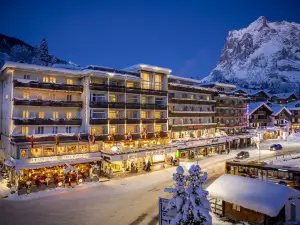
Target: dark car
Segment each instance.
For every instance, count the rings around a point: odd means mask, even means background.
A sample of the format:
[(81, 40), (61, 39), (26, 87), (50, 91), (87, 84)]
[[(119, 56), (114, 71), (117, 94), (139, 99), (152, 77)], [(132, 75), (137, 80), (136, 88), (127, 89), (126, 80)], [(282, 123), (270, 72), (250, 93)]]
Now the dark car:
[(280, 144), (274, 144), (270, 146), (269, 149), (273, 151), (280, 150), (284, 149), (283, 148)]
[(239, 159), (249, 158), (250, 154), (249, 156), (249, 152), (243, 151), (242, 151), (238, 153), (236, 158)]

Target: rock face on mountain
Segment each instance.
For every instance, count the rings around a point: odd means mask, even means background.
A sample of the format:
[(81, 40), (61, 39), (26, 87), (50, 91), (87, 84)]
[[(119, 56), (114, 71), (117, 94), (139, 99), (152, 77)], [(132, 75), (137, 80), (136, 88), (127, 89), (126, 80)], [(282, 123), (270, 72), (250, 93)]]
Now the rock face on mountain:
[(300, 24), (287, 22), (268, 22), (265, 17), (260, 17), (246, 28), (239, 30), (230, 31), (218, 62), (216, 66), (210, 74), (201, 81), (204, 82), (212, 82), (216, 81), (236, 84), (243, 87), (250, 88), (267, 88), (274, 92), (285, 92), (293, 90), (299, 94), (300, 88)]
[(34, 47), (16, 38), (7, 36), (0, 33), (0, 68), (4, 62), (8, 60), (13, 61), (20, 61), (31, 64), (29, 63), (40, 65), (51, 66), (54, 64), (69, 64), (66, 61), (59, 59), (53, 55), (48, 52), (48, 46), (46, 40), (43, 38), (40, 45)]

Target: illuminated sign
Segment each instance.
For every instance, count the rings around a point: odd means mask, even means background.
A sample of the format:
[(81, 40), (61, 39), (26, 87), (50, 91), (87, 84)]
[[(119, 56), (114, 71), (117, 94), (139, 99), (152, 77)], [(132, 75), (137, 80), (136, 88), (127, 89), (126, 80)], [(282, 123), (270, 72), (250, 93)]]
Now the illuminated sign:
[(77, 159), (81, 158), (80, 159), (84, 158), (85, 159), (89, 158), (89, 155), (87, 154), (75, 154), (73, 155), (67, 155), (59, 156), (45, 157), (33, 158), (29, 159), (29, 163), (34, 163), (49, 162), (63, 160), (70, 160)]

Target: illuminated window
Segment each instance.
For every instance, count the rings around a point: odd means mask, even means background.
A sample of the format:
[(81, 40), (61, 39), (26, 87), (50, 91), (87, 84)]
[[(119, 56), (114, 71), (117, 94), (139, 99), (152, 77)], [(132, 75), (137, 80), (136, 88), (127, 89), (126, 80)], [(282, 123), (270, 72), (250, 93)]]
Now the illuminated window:
[(90, 146), (90, 150), (91, 152), (95, 152), (99, 151), (99, 147), (98, 144), (95, 144)]
[(86, 145), (79, 145), (79, 151), (80, 153), (84, 153), (88, 152), (88, 146)]
[(8, 100), (8, 96), (9, 98), (8, 94), (5, 94), (5, 99)]
[(73, 84), (73, 80), (71, 79), (67, 79), (67, 84), (72, 85)]
[(162, 90), (162, 76), (160, 74), (156, 74), (155, 77), (155, 90)]
[(39, 118), (43, 119), (45, 114), (44, 112), (38, 112), (38, 118)]
[(21, 130), (22, 134), (24, 135), (28, 135), (28, 127), (22, 127)]
[(70, 154), (78, 152), (77, 151), (77, 145), (69, 145), (67, 148), (67, 152)]
[(28, 158), (28, 149), (20, 149), (20, 154), (22, 159), (24, 159)]
[(54, 147), (52, 146), (45, 146), (44, 149), (44, 156), (51, 156), (55, 154)]
[(164, 117), (162, 115), (164, 114), (161, 112), (155, 112), (155, 118), (157, 118), (158, 119)]
[(73, 118), (72, 117), (72, 112), (67, 112), (66, 114), (66, 118), (69, 119)]
[(58, 117), (58, 112), (52, 112), (52, 118), (57, 119)]
[(43, 78), (43, 82), (48, 83), (49, 83), (49, 77), (45, 76)]
[(134, 133), (138, 133), (138, 126), (131, 125), (126, 127), (126, 132)]
[(110, 126), (110, 134), (116, 134), (117, 132), (117, 127), (115, 126)]
[(31, 148), (30, 154), (31, 152), (31, 157), (41, 157), (42, 155), (42, 148), (40, 147), (36, 148)]
[(117, 95), (115, 94), (110, 94), (109, 97), (109, 101), (112, 102), (117, 102)]
[(30, 97), (30, 96), (29, 92), (24, 92), (23, 95), (24, 100), (25, 99), (29, 99)]
[(158, 131), (162, 131), (163, 130), (163, 126), (161, 125), (155, 125), (155, 131), (157, 132)]
[(125, 85), (129, 88), (133, 88), (134, 87), (134, 83), (132, 82), (127, 82), (127, 85)]
[(141, 75), (142, 82), (141, 83), (143, 89), (150, 89), (150, 74), (148, 73), (143, 72)]
[(143, 119), (147, 118), (147, 112), (145, 111), (141, 111), (141, 118)]
[(52, 83), (56, 83), (56, 78), (54, 77), (49, 77), (49, 82)]
[(64, 146), (58, 146), (57, 149), (57, 154), (63, 155), (61, 154), (66, 154), (66, 147)]
[(119, 116), (117, 111), (109, 111), (109, 117), (110, 119), (117, 118), (119, 117), (117, 116)]
[(23, 119), (28, 119), (29, 115), (29, 112), (27, 111), (23, 111), (22, 116), (23, 114)]

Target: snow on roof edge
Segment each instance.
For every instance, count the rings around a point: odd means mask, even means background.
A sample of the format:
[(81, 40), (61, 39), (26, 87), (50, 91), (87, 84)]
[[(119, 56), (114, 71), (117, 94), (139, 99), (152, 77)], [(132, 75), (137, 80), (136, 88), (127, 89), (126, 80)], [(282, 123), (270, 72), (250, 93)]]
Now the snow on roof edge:
[(179, 76), (173, 75), (169, 75), (169, 78), (174, 79), (180, 80), (187, 81), (199, 84), (200, 82), (201, 84), (201, 81), (196, 79), (191, 78), (187, 78)]
[(124, 70), (147, 70), (155, 72), (159, 72), (169, 74), (173, 71), (172, 70), (168, 68), (161, 67), (145, 64), (137, 64), (135, 65), (134, 65), (124, 68)]

